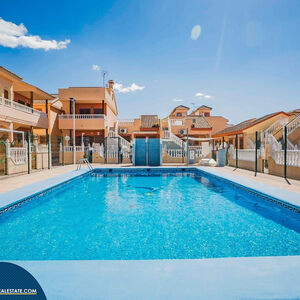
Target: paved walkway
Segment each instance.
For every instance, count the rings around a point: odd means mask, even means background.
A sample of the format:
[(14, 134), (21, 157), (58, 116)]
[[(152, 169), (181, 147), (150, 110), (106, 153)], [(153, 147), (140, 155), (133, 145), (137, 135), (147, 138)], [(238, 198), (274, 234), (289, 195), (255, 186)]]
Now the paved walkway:
[(280, 177), (272, 175), (261, 173), (257, 173), (257, 176), (254, 176), (254, 172), (252, 171), (241, 169), (237, 169), (233, 172), (234, 168), (226, 166), (227, 167), (219, 168), (217, 169), (219, 170), (226, 173), (231, 173), (237, 176), (239, 176), (247, 178), (263, 183), (275, 186), (275, 187), (284, 189), (295, 192), (300, 193), (300, 181), (296, 180), (288, 179), (289, 185), (287, 182), (283, 177)]
[[(0, 177), (0, 194), (34, 183), (47, 179), (75, 170), (77, 166), (71, 165), (67, 165), (65, 166), (57, 166), (50, 169), (46, 169), (35, 171), (30, 174), (26, 174), (10, 176)], [(91, 164), (95, 167), (106, 167), (121, 166), (119, 165), (113, 165), (105, 164), (107, 165), (99, 164)], [(125, 164), (124, 164), (123, 167), (130, 166)]]
[[(28, 174), (21, 175), (10, 177), (0, 177), (0, 194), (40, 181), (72, 171), (76, 168), (74, 165), (69, 165), (65, 166), (60, 166), (54, 167), (50, 170), (46, 169)], [(234, 170), (232, 167), (224, 167), (222, 168), (216, 168), (220, 171), (226, 173), (231, 173), (234, 175), (243, 177), (251, 179), (256, 181), (287, 190), (294, 192), (300, 193), (300, 181), (294, 180), (289, 180), (290, 185), (286, 182), (284, 178), (266, 174), (258, 173), (255, 178), (254, 173), (255, 172), (241, 169)], [(94, 167), (128, 167), (131, 166), (127, 164), (121, 165), (113, 165), (93, 164)], [(180, 164), (169, 164), (165, 166), (184, 166), (186, 165)]]

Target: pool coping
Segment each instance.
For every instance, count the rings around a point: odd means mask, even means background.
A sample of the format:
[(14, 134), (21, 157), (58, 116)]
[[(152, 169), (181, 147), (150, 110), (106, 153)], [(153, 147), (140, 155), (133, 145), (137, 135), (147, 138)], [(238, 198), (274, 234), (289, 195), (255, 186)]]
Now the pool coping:
[(167, 299), (178, 300), (185, 299), (196, 300), (228, 300), (281, 299), (299, 299), (300, 295), (299, 277), (300, 273), (300, 256), (268, 256), (264, 257), (255, 257), (167, 260), (123, 260), (115, 261), (109, 260), (79, 261), (8, 261), (23, 267), (33, 275), (41, 286), (49, 299), (91, 299), (130, 300), (134, 299), (155, 300), (163, 300)]
[[(198, 166), (171, 166), (149, 167), (136, 167), (136, 166), (124, 168), (124, 167), (115, 166), (113, 167), (98, 167), (93, 170), (122, 170), (122, 172), (132, 170), (149, 169), (158, 170), (162, 169), (197, 170), (204, 173), (209, 176), (212, 176), (218, 179), (226, 182), (236, 187), (241, 188), (273, 202), (280, 205), (296, 211), (300, 213), (300, 194), (293, 192), (267, 184), (258, 182), (247, 178), (223, 172), (218, 168)], [(14, 206), (18, 205), (23, 202), (31, 199), (58, 187), (80, 177), (92, 172), (90, 169), (82, 169), (80, 170), (76, 170), (59, 175), (4, 193), (0, 193), (0, 213), (2, 213)]]

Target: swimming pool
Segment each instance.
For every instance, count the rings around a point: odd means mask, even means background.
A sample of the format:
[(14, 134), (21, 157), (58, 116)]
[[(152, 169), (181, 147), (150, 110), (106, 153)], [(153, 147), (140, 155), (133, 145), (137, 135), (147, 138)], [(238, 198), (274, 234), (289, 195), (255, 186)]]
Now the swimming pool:
[(283, 256), (300, 254), (300, 214), (295, 210), (276, 204), (276, 199), (267, 198), (219, 179), (196, 169), (122, 169), (99, 169), (82, 176), (10, 209), (0, 214), (0, 259), (5, 260), (110, 260), (177, 259), (258, 256)]

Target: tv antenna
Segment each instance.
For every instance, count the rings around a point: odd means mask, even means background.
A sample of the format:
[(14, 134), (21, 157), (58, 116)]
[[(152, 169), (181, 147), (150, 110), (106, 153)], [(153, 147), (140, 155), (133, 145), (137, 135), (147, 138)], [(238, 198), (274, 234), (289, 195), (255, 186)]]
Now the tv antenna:
[(104, 70), (100, 73), (102, 73), (103, 81), (103, 87), (105, 87), (106, 79), (108, 75), (108, 71)]
[(191, 103), (192, 107), (192, 111), (196, 110), (195, 109), (195, 103), (193, 102)]

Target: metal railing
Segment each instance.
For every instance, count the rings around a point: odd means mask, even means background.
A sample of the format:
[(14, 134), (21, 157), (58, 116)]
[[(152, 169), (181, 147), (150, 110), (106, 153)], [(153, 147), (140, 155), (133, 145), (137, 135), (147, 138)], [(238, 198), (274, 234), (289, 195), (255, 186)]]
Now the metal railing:
[(75, 119), (106, 119), (106, 115), (102, 114), (74, 114), (76, 115), (70, 114), (61, 114), (63, 115), (59, 115), (59, 119), (73, 119), (73, 116), (75, 116)]
[(77, 164), (77, 169), (75, 170), (80, 170), (82, 165), (82, 164), (86, 164), (89, 169), (89, 170), (93, 170), (93, 168), (87, 158), (82, 158), (81, 160), (80, 158)]

